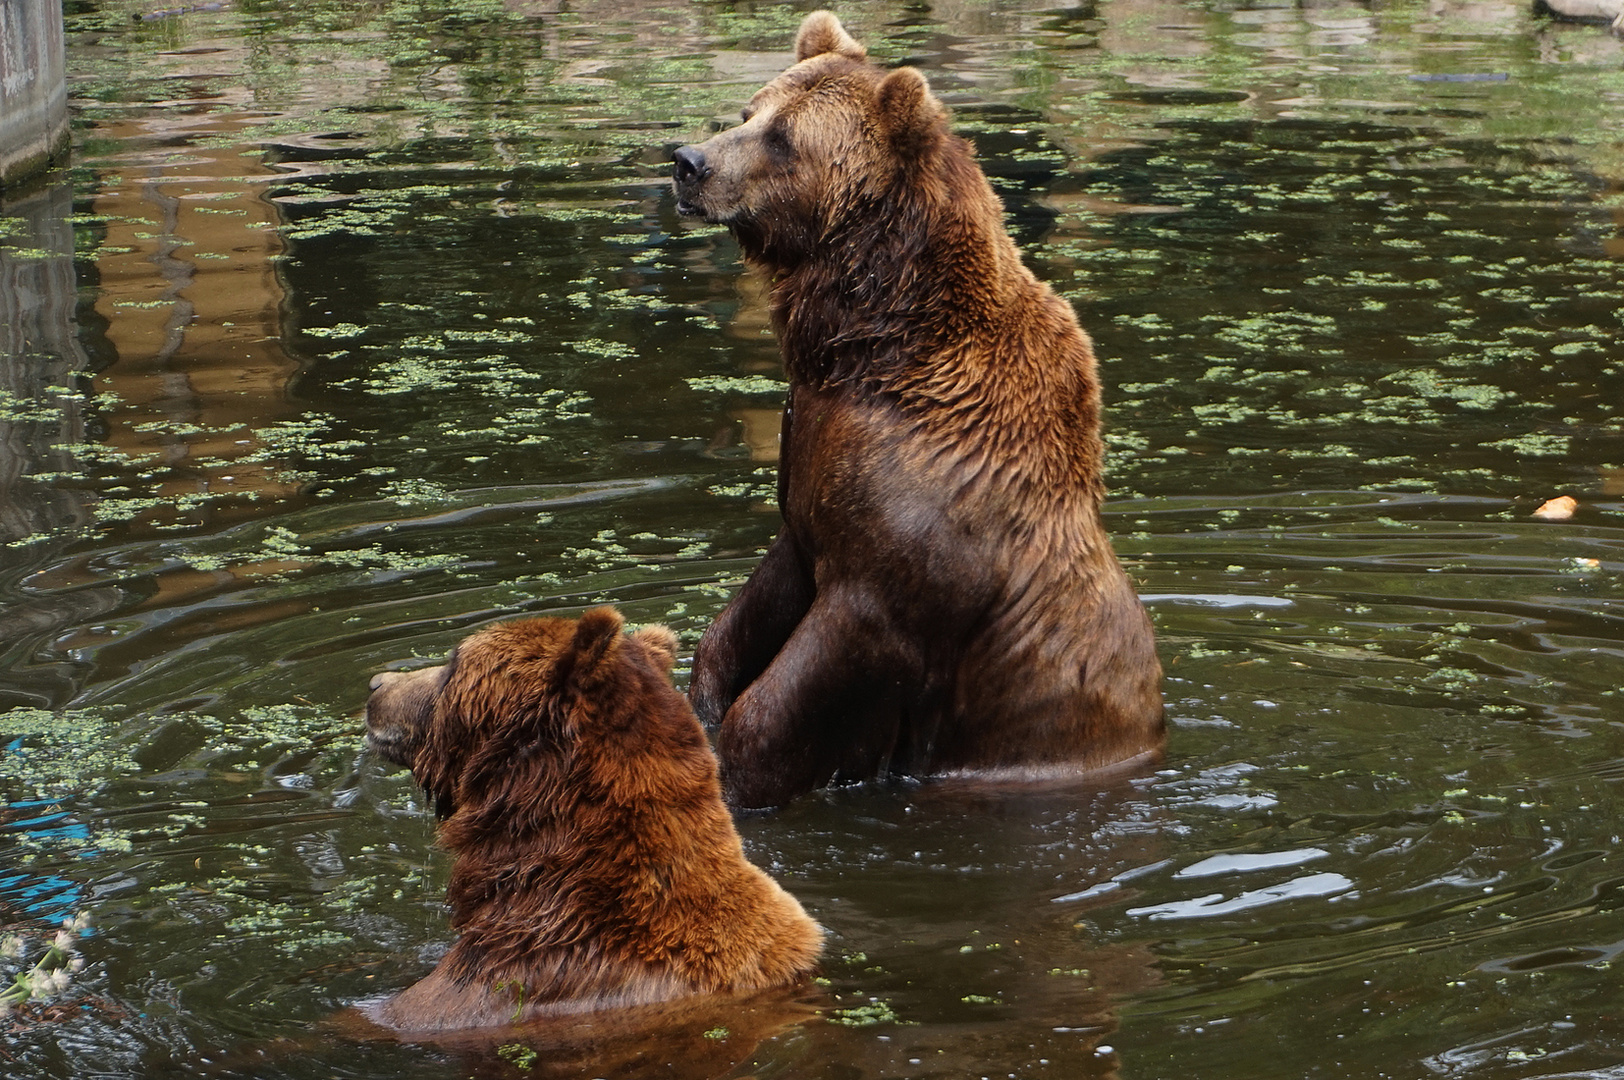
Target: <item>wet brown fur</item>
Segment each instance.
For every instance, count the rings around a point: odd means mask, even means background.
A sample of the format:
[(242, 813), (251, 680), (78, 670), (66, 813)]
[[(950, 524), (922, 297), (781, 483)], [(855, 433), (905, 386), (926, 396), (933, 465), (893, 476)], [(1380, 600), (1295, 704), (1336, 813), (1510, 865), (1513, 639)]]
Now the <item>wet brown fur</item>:
[(919, 73), (876, 68), (831, 14), (808, 15), (797, 38), (795, 64), (751, 98), (742, 124), (677, 153), (678, 207), (731, 227), (748, 259), (771, 281), (771, 309), (791, 384), (779, 465), (782, 530), (756, 572), (704, 637), (696, 654), (691, 696), (702, 718), (721, 724), (718, 747), (727, 795), (742, 806), (775, 805), (826, 782), (883, 774), (992, 773), (1013, 776), (1093, 769), (1158, 755), (1166, 739), (1152, 627), (1104, 532), (1100, 389), (1091, 344), (1070, 307), (1027, 270), (1003, 225), (1001, 204)]
[(599, 607), (576, 620), (540, 619), (491, 626), (464, 641), (444, 666), (377, 677), (367, 708), (368, 742), (387, 759), (410, 768), (441, 814), (438, 839), (454, 858), (447, 894), (457, 941), (432, 974), (366, 1012), (372, 1020), (396, 1031), (416, 1032), (506, 1025), (542, 1016), (654, 1003), (696, 994), (743, 994), (793, 984), (812, 968), (822, 935), (797, 902), (747, 859), (721, 796), (714, 758), (690, 706), (669, 680), (677, 642), (664, 626), (625, 634), (615, 610)]

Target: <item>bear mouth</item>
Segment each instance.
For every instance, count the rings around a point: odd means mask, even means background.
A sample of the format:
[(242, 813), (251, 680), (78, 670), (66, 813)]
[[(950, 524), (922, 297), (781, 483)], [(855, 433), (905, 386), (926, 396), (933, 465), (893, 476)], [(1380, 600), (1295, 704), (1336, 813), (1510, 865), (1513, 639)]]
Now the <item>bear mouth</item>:
[(676, 208), (681, 216), (700, 218), (711, 224), (719, 223), (720, 219), (710, 210), (697, 201), (693, 200), (679, 193), (676, 200)]
[(412, 765), (413, 749), (402, 733), (388, 730), (370, 730), (366, 731), (366, 744), (368, 749), (392, 765), (402, 768), (410, 769)]

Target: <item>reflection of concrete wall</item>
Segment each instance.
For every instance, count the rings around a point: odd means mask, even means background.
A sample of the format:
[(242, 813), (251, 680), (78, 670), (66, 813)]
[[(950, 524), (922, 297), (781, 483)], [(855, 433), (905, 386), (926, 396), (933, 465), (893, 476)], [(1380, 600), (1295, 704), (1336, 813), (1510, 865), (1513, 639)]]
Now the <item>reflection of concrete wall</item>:
[[(91, 516), (90, 496), (82, 489), (56, 481), (52, 475), (81, 469), (69, 446), (84, 440), (86, 423), (78, 376), (88, 362), (76, 335), (71, 186), (64, 182), (36, 190), (26, 197), (0, 203), (0, 216), (22, 222), (0, 246), (0, 546), (86, 524)], [(0, 654), (22, 641), (37, 640), (70, 625), (104, 615), (117, 605), (121, 594), (114, 588), (81, 589), (51, 597), (19, 596), (15, 584), (43, 564), (62, 545), (58, 540), (0, 548)], [(73, 683), (69, 665), (32, 664), (13, 670), (0, 684), (0, 710), (11, 704), (54, 705), (63, 701)]]
[[(107, 506), (109, 484), (149, 504), (119, 529), (136, 534), (186, 514), (206, 514), (216, 522), (263, 513), (263, 499), (293, 497), (300, 487), (258, 431), (300, 414), (286, 387), (297, 366), (281, 347), (285, 294), (274, 267), (283, 249), (278, 212), (259, 187), (274, 174), (254, 157), (235, 150), (175, 149), (213, 138), (233, 121), (205, 114), (155, 109), (154, 114), (119, 120), (98, 132), (132, 149), (119, 160), (122, 181), (97, 193), (85, 221), (101, 220), (95, 264), (94, 317), (78, 328), (71, 190), (65, 183), (5, 205), (0, 213), (25, 220), (0, 246), (0, 544), (34, 535), (38, 541), (0, 551), (0, 655), (52, 642), (43, 654), (56, 657), (104, 643), (107, 633), (88, 626), (116, 612), (124, 617), (229, 587), (233, 577), (285, 571), (286, 563), (210, 573), (175, 567), (148, 578), (137, 591), (112, 583), (84, 561), (61, 556)], [(17, 703), (57, 707), (79, 693), (84, 675), (80, 661), (42, 659), (0, 674), (0, 709)], [(98, 407), (92, 431), (77, 391), (86, 392)], [(95, 356), (93, 379), (80, 378)]]
[(3, 0), (0, 4), (0, 189), (65, 158), (69, 138), (62, 11), (60, 0)]
[[(163, 499), (203, 493), (282, 498), (297, 492), (299, 484), (283, 477), (284, 462), (236, 460), (265, 450), (254, 430), (300, 412), (285, 393), (298, 364), (281, 349), (281, 325), (285, 294), (274, 268), (283, 250), (277, 210), (253, 182), (274, 175), (255, 158), (229, 150), (198, 149), (182, 157), (167, 149), (145, 164), (127, 163), (124, 184), (109, 188), (91, 204), (107, 225), (97, 264), (101, 281), (95, 309), (107, 320), (106, 341), (117, 358), (97, 375), (96, 387), (117, 397), (105, 442), (132, 459), (171, 468), (146, 494)], [(111, 124), (97, 133), (127, 145), (167, 147), (221, 134), (234, 120), (163, 113)]]
[(62, 445), (81, 441), (84, 424), (80, 398), (54, 390), (73, 391), (85, 360), (77, 340), (74, 313), (76, 290), (71, 223), (72, 189), (65, 182), (0, 205), (0, 214), (24, 222), (0, 248), (0, 544), (85, 519), (85, 511), (77, 495), (27, 477), (75, 468), (74, 458)]

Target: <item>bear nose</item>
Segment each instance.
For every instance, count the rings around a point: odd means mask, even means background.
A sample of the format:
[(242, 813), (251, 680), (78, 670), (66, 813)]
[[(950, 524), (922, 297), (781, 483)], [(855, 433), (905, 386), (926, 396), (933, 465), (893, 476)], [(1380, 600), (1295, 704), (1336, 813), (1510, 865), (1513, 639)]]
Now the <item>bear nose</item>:
[(689, 145), (678, 148), (674, 154), (674, 179), (678, 182), (690, 182), (703, 176), (706, 171), (703, 151), (694, 146)]

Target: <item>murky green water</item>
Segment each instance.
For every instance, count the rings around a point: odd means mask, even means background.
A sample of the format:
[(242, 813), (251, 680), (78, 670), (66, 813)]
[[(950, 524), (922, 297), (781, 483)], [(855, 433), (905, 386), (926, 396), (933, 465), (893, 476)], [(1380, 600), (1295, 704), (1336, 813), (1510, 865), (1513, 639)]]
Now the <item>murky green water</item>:
[[(1032, 266), (1075, 302), (1104, 359), (1112, 452), (1110, 525), (1160, 631), (1173, 733), (1164, 769), (1123, 792), (860, 787), (742, 822), (748, 846), (830, 931), (824, 1021), (654, 1049), (632, 1067), (559, 1049), (470, 1058), (444, 1048), (358, 1046), (308, 1031), (337, 1008), (417, 978), (448, 940), (430, 818), (407, 779), (362, 756), (356, 716), (372, 671), (437, 654), (487, 620), (614, 601), (635, 621), (668, 621), (690, 647), (775, 531), (771, 461), (781, 385), (762, 307), (725, 233), (678, 219), (667, 186), (669, 150), (722, 122), (786, 60), (799, 4), (257, 1), (153, 19), (133, 0), (69, 0), (76, 153), (73, 171), (0, 215), (0, 918), (32, 943), (6, 978), (40, 956), (48, 922), (87, 910), (86, 967), (61, 996), (0, 1022), (0, 1075), (453, 1077), (558, 1072), (795, 1077), (1529, 1077), (1624, 1076), (1618, 955), (1624, 948), (1624, 598), (1624, 46), (1598, 28), (1548, 25), (1511, 0), (1280, 7), (1136, 1), (847, 5), (842, 14), (881, 60), (921, 65), (982, 154)], [(1580, 501), (1571, 522), (1529, 516), (1561, 493)]]

